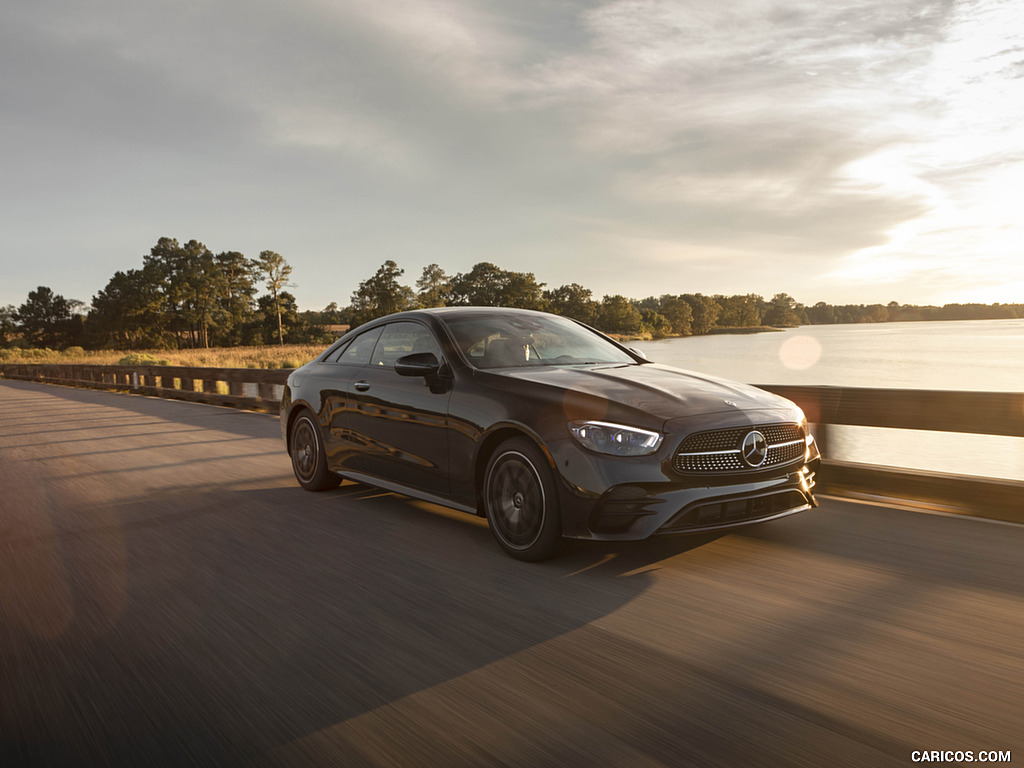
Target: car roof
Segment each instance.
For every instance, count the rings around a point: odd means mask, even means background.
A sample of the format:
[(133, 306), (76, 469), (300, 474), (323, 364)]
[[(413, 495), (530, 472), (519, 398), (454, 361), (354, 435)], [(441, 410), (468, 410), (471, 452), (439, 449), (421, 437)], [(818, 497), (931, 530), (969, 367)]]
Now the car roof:
[(553, 314), (542, 311), (511, 307), (481, 306), (447, 306), (410, 310), (392, 315), (391, 317), (421, 313), (436, 315), (444, 315), (453, 316), (463, 314), (467, 315), (482, 314), (526, 314), (549, 315)]

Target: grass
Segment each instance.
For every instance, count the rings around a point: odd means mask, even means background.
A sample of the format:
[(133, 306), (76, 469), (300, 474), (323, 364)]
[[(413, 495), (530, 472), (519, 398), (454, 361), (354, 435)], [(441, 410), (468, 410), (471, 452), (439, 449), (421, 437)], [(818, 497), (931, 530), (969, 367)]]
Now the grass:
[(173, 350), (140, 350), (129, 352), (122, 350), (105, 350), (87, 351), (78, 346), (62, 351), (43, 349), (0, 349), (0, 363), (36, 363), (114, 365), (120, 364), (165, 365), (224, 368), (297, 368), (312, 359), (327, 347), (323, 345), (287, 345), (279, 346), (245, 347)]

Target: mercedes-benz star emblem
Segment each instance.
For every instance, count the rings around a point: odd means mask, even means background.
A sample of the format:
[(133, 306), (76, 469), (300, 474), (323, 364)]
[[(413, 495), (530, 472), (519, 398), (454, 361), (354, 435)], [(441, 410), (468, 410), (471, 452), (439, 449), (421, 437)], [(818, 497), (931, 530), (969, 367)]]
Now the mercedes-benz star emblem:
[(745, 463), (751, 467), (758, 467), (764, 464), (767, 458), (767, 442), (765, 436), (756, 429), (746, 434), (741, 444), (741, 455)]

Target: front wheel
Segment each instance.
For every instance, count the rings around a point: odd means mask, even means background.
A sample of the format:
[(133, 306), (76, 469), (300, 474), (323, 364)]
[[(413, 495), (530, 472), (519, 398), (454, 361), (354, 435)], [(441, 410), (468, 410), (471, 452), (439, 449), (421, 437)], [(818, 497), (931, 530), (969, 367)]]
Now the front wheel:
[(322, 437), (313, 415), (307, 411), (303, 411), (296, 419), (292, 426), (289, 441), (289, 449), (294, 473), (302, 488), (309, 491), (323, 491), (337, 487), (342, 479), (328, 469)]
[(484, 505), (490, 528), (501, 547), (511, 556), (524, 561), (540, 561), (554, 556), (562, 546), (561, 520), (554, 475), (547, 460), (533, 442), (525, 438), (513, 438), (500, 445), (489, 461), (484, 482)]

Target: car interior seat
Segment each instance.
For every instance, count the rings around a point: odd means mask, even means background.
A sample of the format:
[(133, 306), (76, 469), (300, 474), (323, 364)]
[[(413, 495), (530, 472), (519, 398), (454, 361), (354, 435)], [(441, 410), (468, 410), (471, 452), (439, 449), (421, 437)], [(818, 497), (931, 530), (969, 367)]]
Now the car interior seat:
[(499, 338), (491, 341), (487, 347), (481, 363), (481, 367), (495, 367), (520, 366), (528, 362), (527, 348), (521, 341), (509, 338)]

